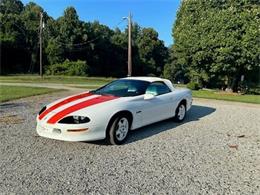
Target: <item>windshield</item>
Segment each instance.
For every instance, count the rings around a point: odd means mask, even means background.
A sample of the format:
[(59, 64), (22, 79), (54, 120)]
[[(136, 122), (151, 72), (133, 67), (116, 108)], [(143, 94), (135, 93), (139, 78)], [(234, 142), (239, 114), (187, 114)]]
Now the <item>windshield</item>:
[(107, 95), (111, 95), (121, 97), (125, 97), (136, 96), (144, 94), (150, 82), (137, 80), (131, 80), (124, 79), (120, 80), (117, 80), (110, 83), (96, 90), (90, 92), (94, 94)]

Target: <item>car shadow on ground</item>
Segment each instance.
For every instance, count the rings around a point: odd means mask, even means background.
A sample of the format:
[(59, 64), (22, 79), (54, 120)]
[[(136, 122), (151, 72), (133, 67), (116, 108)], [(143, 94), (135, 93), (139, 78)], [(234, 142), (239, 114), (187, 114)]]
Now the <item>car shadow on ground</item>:
[(204, 106), (193, 105), (189, 111), (187, 113), (186, 117), (184, 121), (180, 123), (174, 122), (174, 120), (172, 119), (165, 120), (157, 123), (152, 124), (130, 132), (127, 140), (126, 143), (127, 144), (144, 139), (148, 137), (150, 137), (165, 131), (172, 130), (177, 127), (183, 124), (193, 121), (197, 121), (206, 116), (211, 114), (212, 113), (217, 109), (213, 108)]
[[(193, 121), (197, 121), (206, 116), (211, 114), (212, 113), (217, 109), (213, 108), (204, 106), (193, 105), (189, 111), (187, 113), (186, 117), (184, 121), (180, 123), (174, 122), (173, 119), (170, 119), (155, 123), (138, 129), (133, 131), (130, 131), (127, 140), (124, 144), (129, 144), (155, 135), (165, 131), (172, 130), (176, 127), (189, 122)], [(89, 143), (101, 145), (107, 145), (107, 143), (103, 140), (99, 140), (101, 141), (87, 142)]]
[(165, 131), (172, 130), (178, 126), (193, 121), (197, 121), (206, 116), (211, 114), (212, 113), (217, 109), (213, 108), (204, 106), (193, 105), (189, 111), (187, 113), (186, 117), (184, 121), (180, 123), (175, 122), (171, 119), (166, 120), (156, 123), (146, 126), (136, 130), (130, 132), (127, 140), (126, 143), (127, 144), (150, 137)]

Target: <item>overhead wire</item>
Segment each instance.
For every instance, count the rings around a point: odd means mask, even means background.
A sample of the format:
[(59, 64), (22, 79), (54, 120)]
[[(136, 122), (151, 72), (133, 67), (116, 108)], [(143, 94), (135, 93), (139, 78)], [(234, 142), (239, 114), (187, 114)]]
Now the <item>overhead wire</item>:
[[(96, 38), (82, 43), (68, 44), (63, 42), (57, 41), (55, 41), (64, 46), (73, 47), (85, 46), (86, 47), (74, 48), (70, 48), (71, 52), (72, 51), (82, 50), (88, 47), (89, 46), (85, 44), (88, 44), (94, 42), (102, 37), (103, 36), (100, 36)], [(124, 19), (123, 19), (119, 22), (118, 22), (116, 26), (113, 27), (115, 28), (120, 27), (118, 26), (124, 22)]]

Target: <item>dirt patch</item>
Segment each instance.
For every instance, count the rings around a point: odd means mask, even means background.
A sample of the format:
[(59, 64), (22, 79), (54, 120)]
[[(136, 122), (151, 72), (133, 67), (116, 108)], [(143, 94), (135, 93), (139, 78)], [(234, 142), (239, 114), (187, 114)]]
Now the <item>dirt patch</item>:
[(22, 123), (23, 123), (24, 119), (20, 117), (17, 115), (7, 115), (5, 116), (0, 117), (0, 123), (17, 124)]

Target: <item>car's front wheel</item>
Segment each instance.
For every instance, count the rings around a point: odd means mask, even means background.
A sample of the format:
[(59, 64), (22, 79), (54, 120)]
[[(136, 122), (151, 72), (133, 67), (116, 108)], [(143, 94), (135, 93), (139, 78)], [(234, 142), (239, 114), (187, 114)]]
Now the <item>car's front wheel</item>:
[(175, 113), (175, 118), (174, 116), (175, 121), (180, 122), (181, 122), (185, 119), (186, 113), (186, 108), (185, 103), (181, 102), (178, 106)]
[(126, 139), (129, 131), (130, 125), (130, 124), (129, 120), (127, 116), (119, 116), (115, 118), (112, 123), (108, 130), (108, 140), (110, 144), (117, 145), (122, 144)]

